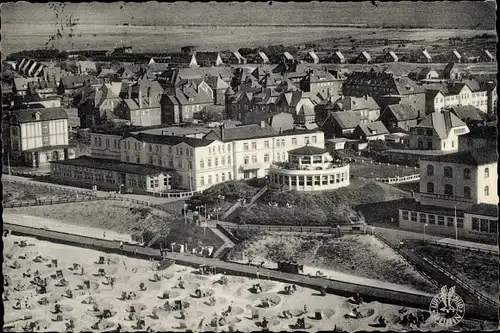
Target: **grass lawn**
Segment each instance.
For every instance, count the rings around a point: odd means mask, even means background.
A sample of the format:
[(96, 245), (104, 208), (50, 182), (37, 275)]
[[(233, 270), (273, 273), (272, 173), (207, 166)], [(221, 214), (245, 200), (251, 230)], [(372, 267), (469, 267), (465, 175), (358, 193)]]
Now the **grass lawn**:
[(303, 265), (327, 270), (327, 269), (357, 276), (410, 286), (417, 289), (435, 293), (436, 287), (424, 278), (388, 247), (369, 235), (347, 235), (341, 238), (326, 237), (309, 234), (270, 232), (266, 233), (246, 233), (238, 232), (237, 237), (244, 240), (234, 248), (230, 255), (230, 259), (241, 259), (241, 253), (244, 253), (244, 257), (250, 259), (254, 262), (287, 260), (294, 259)]
[(141, 232), (147, 230), (155, 232), (169, 226), (170, 222), (180, 217), (160, 210), (126, 202), (110, 200), (99, 200), (101, 201), (84, 202), (30, 207), (14, 208), (6, 209), (12, 213), (29, 215), (58, 220), (69, 223), (81, 225), (89, 227), (101, 228), (123, 233)]
[[(334, 226), (347, 223), (351, 220), (356, 220), (359, 216), (357, 206), (404, 199), (410, 197), (408, 193), (386, 184), (370, 180), (353, 179), (348, 187), (335, 190), (315, 193), (292, 192), (280, 192), (276, 190), (269, 190), (258, 200), (257, 204), (251, 207), (240, 215), (239, 219), (242, 223), (253, 224), (284, 225), (325, 225)], [(276, 206), (269, 206), (270, 202), (279, 204)], [(398, 209), (394, 207), (396, 214)], [(365, 210), (362, 214), (367, 215)]]
[(6, 181), (2, 181), (3, 189), (3, 203), (10, 203), (33, 200), (37, 200), (38, 199), (43, 200), (76, 198), (76, 193), (64, 190), (65, 189), (46, 186), (39, 186), (31, 185), (23, 183), (14, 183)]
[(466, 250), (449, 248), (439, 246), (429, 245), (425, 246), (421, 245), (416, 247), (415, 251), (421, 255), (429, 258), (447, 270), (455, 276), (471, 286), (488, 295), (494, 299), (498, 299), (499, 287), (499, 260), (498, 256), (482, 253), (478, 253)]
[(373, 162), (373, 164), (368, 161), (364, 163), (358, 162), (350, 163), (350, 174), (355, 177), (359, 177), (371, 179), (378, 178), (391, 178), (399, 176), (400, 177), (416, 174), (420, 173), (419, 172), (418, 168), (401, 166), (389, 165), (383, 163), (378, 165), (378, 162)]

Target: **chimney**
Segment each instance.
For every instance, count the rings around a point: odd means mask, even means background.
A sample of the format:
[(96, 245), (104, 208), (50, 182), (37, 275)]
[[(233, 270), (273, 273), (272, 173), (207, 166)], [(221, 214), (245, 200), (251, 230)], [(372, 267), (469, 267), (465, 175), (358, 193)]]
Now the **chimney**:
[(260, 123), (260, 127), (263, 128), (265, 128), (265, 121), (261, 121)]
[(138, 95), (139, 93), (138, 97), (139, 101), (139, 108), (142, 109), (142, 102), (143, 104), (142, 97), (142, 90), (139, 84), (139, 88), (138, 91), (139, 89)]
[(128, 89), (128, 99), (131, 99), (132, 97), (132, 86), (133, 85), (129, 84)]
[(225, 138), (224, 135), (224, 131), (225, 125), (223, 124), (219, 126), (220, 130), (220, 137), (223, 142)]

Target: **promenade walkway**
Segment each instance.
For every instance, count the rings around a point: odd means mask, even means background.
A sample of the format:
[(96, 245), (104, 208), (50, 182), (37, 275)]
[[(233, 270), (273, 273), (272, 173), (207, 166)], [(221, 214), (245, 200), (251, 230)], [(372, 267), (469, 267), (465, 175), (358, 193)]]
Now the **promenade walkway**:
[[(167, 257), (182, 265), (209, 265), (215, 267), (218, 271), (233, 275), (241, 275), (249, 277), (257, 277), (261, 279), (270, 279), (288, 283), (292, 283), (316, 289), (325, 286), (327, 292), (343, 296), (350, 296), (359, 292), (366, 300), (375, 300), (385, 303), (428, 309), (432, 297), (422, 293), (410, 293), (406, 291), (386, 289), (382, 287), (366, 286), (350, 282), (323, 279), (288, 273), (229, 262), (177, 253), (168, 253)], [(145, 258), (149, 257), (159, 259), (161, 258), (159, 250), (126, 244), (120, 249), (119, 243), (109, 240), (97, 239), (84, 236), (68, 234), (50, 230), (38, 229), (12, 224), (5, 220), (4, 227), (13, 231), (14, 233), (76, 246), (88, 247), (102, 251), (117, 253), (124, 255), (133, 255)], [(466, 318), (472, 318), (498, 320), (498, 309), (475, 304), (467, 307)]]

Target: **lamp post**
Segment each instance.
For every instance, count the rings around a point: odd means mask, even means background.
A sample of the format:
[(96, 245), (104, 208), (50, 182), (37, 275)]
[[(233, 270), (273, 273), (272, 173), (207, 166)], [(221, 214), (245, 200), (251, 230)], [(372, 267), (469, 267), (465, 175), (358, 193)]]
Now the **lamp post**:
[(424, 244), (426, 243), (426, 235), (425, 231), (427, 226), (428, 228), (428, 223), (424, 224), (423, 234)]
[(457, 208), (455, 203), (454, 210), (454, 217), (455, 233), (455, 238), (458, 245), (458, 234), (457, 217)]
[(188, 206), (185, 202), (183, 206), (184, 208), (184, 219), (186, 225), (187, 223), (187, 206)]

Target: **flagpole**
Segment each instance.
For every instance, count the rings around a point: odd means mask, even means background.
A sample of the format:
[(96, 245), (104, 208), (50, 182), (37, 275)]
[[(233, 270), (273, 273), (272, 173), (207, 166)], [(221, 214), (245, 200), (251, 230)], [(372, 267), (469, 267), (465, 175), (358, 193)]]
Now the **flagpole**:
[(455, 234), (456, 242), (458, 242), (458, 234), (457, 217), (457, 210), (456, 203), (454, 207), (454, 211), (455, 227)]

